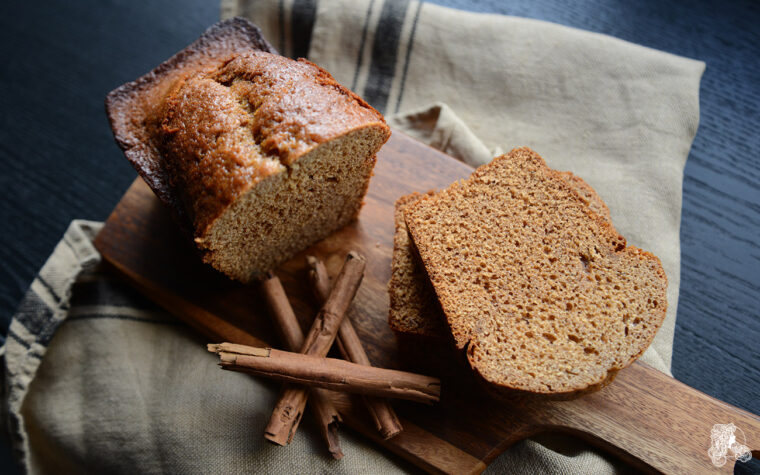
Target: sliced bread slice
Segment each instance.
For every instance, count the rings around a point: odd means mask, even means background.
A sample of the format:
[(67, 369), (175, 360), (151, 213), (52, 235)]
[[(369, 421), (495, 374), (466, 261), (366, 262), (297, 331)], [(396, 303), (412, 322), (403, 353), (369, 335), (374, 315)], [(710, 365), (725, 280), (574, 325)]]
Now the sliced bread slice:
[(509, 393), (516, 391), (557, 396), (570, 396), (603, 386), (621, 369), (632, 363), (648, 347), (665, 316), (667, 279), (658, 257), (627, 244), (608, 221), (590, 210), (584, 198), (557, 172), (547, 167), (543, 159), (529, 148), (519, 148), (477, 169), (469, 179), (455, 183), (442, 192), (421, 199), (406, 209), (405, 220), (458, 347), (465, 350), (470, 367), (493, 389)]
[[(425, 196), (432, 196), (434, 192), (430, 191), (425, 194), (415, 193), (403, 196), (396, 201), (394, 215), (395, 226), (394, 245), (389, 286), (390, 305), (388, 322), (391, 328), (398, 334), (413, 335), (445, 341), (450, 337), (440, 305), (409, 235), (403, 214), (406, 208)], [(580, 177), (568, 171), (559, 173), (573, 188), (589, 207), (593, 211), (611, 223), (609, 209), (596, 191)]]
[(444, 322), (439, 302), (411, 241), (404, 219), (404, 212), (407, 207), (425, 196), (431, 196), (434, 192), (430, 191), (426, 194), (414, 193), (403, 196), (396, 201), (394, 213), (395, 229), (389, 288), (390, 305), (389, 310), (389, 325), (395, 332), (407, 335), (414, 335), (444, 340), (447, 336), (448, 331)]

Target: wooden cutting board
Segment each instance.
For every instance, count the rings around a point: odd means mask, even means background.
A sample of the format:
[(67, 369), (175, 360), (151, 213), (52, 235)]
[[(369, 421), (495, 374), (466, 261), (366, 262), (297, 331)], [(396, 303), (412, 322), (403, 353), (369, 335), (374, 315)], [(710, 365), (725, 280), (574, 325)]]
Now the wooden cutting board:
[[(406, 431), (389, 441), (380, 441), (358, 402), (341, 394), (334, 396), (347, 425), (374, 439), (403, 458), (430, 472), (477, 473), (510, 445), (529, 436), (545, 432), (568, 432), (608, 451), (640, 469), (673, 473), (733, 472), (733, 459), (718, 469), (707, 456), (713, 424), (733, 423), (744, 432), (757, 458), (760, 454), (760, 417), (707, 396), (639, 362), (620, 372), (615, 381), (603, 390), (572, 401), (543, 401), (524, 397), (508, 403), (495, 402), (478, 390), (459, 369), (443, 373), (442, 401), (430, 407), (401, 402), (394, 403)], [(307, 284), (305, 254), (314, 254), (324, 259), (331, 274), (336, 275), (347, 251), (354, 249), (367, 256), (367, 271), (354, 304), (354, 324), (374, 366), (413, 369), (457, 368), (455, 360), (433, 346), (411, 345), (398, 341), (386, 323), (388, 308), (387, 286), (392, 250), (394, 200), (406, 193), (443, 187), (470, 174), (473, 169), (396, 131), (380, 153), (366, 201), (359, 220), (284, 264), (277, 272), (305, 329), (317, 310)], [(257, 288), (232, 282), (200, 263), (189, 243), (179, 235), (167, 211), (138, 177), (117, 206), (94, 243), (105, 259), (146, 295), (215, 342), (228, 341), (258, 346), (278, 344)]]

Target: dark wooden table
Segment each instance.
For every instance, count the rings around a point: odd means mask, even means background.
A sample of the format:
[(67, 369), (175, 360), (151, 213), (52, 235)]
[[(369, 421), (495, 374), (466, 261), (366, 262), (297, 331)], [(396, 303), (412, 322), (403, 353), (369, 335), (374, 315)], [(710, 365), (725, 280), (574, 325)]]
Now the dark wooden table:
[[(546, 0), (497, 1), (435, 0), (440, 4), (471, 10), (531, 17), (602, 33), (661, 50), (705, 61), (708, 65), (700, 87), (701, 123), (685, 169), (681, 234), (682, 258), (681, 287), (672, 371), (678, 379), (713, 396), (758, 414), (760, 410), (760, 181), (760, 3), (748, 1), (663, 2), (656, 0), (625, 2)], [(73, 2), (37, 1), (4, 4), (0, 27), (0, 221), (6, 226), (0, 240), (0, 332), (3, 336), (18, 301), (72, 218), (104, 220), (136, 175), (114, 143), (103, 110), (103, 97), (117, 85), (137, 77), (197, 37), (220, 14), (217, 1), (187, 0), (178, 5), (173, 2), (138, 2), (111, 0), (80, 0)], [(7, 449), (3, 445), (0, 467), (10, 467)]]

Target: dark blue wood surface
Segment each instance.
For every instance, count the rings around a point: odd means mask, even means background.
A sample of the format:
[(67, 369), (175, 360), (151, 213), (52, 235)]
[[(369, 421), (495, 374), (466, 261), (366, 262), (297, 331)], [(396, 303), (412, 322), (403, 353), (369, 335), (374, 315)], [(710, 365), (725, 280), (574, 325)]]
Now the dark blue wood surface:
[[(672, 371), (678, 379), (715, 397), (758, 414), (760, 408), (760, 144), (760, 3), (735, 1), (665, 2), (654, 0), (628, 2), (549, 0), (496, 1), (437, 0), (433, 2), (458, 8), (536, 18), (606, 34), (643, 45), (707, 62), (701, 88), (701, 123), (685, 170), (681, 234), (682, 256), (681, 288)], [(114, 143), (103, 110), (104, 95), (118, 84), (134, 79), (196, 38), (205, 28), (219, 18), (218, 3), (206, 0), (137, 3), (127, 0), (89, 0), (69, 2), (44, 1), (7, 3), (0, 18), (0, 221), (6, 226), (0, 236), (0, 333), (4, 334), (15, 306), (72, 218), (104, 220), (136, 175)], [(7, 466), (7, 454), (0, 458), (0, 467)]]

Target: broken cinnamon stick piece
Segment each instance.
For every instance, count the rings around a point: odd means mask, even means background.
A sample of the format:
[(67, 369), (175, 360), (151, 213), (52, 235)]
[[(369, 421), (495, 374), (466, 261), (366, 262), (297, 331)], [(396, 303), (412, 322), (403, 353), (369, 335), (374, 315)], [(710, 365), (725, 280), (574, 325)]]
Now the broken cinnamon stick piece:
[[(343, 458), (337, 428), (340, 417), (324, 389), (315, 388), (308, 392), (289, 384), (284, 386), (273, 412), (281, 417), (272, 417), (265, 428), (264, 435), (266, 439), (279, 445), (285, 445), (291, 442), (300, 422), (307, 400), (311, 394), (313, 409), (322, 437), (327, 444), (328, 450), (335, 459)], [(288, 350), (297, 351), (302, 347), (304, 338), (303, 333), (279, 279), (270, 272), (262, 284), (262, 291), (280, 337)]]
[[(403, 428), (397, 416), (387, 400), (373, 397), (364, 397), (364, 402), (374, 421), (377, 429), (385, 440), (389, 439), (400, 433)], [(339, 329), (337, 340), (337, 345), (344, 359), (362, 365), (371, 366), (369, 359), (354, 328), (349, 314), (343, 321)], [(331, 287), (330, 277), (323, 262), (314, 256), (307, 256), (307, 261), (310, 267), (309, 276), (317, 300), (321, 305), (327, 300)]]
[(341, 420), (340, 416), (330, 400), (326, 390), (319, 388), (313, 388), (306, 394), (309, 394), (317, 421), (320, 434), (327, 445), (328, 450), (332, 457), (337, 460), (341, 459), (344, 455), (341, 448), (338, 433), (338, 424)]
[(275, 406), (274, 411), (282, 416), (277, 419), (271, 418), (264, 431), (264, 438), (271, 442), (283, 446), (289, 444), (292, 440), (303, 415), (308, 395), (308, 392), (296, 391), (293, 385), (285, 384), (282, 389)]
[(334, 390), (374, 396), (390, 397), (431, 404), (438, 401), (440, 397), (440, 380), (436, 378), (397, 370), (385, 369), (356, 364), (343, 360), (283, 351), (269, 348), (260, 348), (228, 343), (208, 344), (208, 350), (218, 354), (223, 369), (249, 373), (283, 381)]
[[(307, 353), (319, 356), (325, 356), (333, 342), (346, 311), (361, 282), (365, 265), (364, 258), (354, 252), (350, 252), (347, 257), (330, 297), (317, 315), (308, 334), (302, 343), (300, 349), (302, 353)], [(266, 433), (280, 441), (284, 438), (288, 440), (292, 439), (300, 420), (293, 416), (298, 415), (296, 404), (303, 400), (305, 405), (307, 388), (291, 387), (281, 393), (270, 418)], [(282, 311), (287, 300), (283, 293), (276, 301), (279, 316), (285, 316), (288, 311)], [(292, 321), (283, 327), (289, 329), (290, 338), (295, 335), (293, 328), (298, 327), (297, 322), (293, 325)], [(292, 343), (297, 343), (297, 339), (293, 339)], [(289, 314), (286, 319), (291, 320)], [(300, 406), (301, 412), (304, 406)]]

